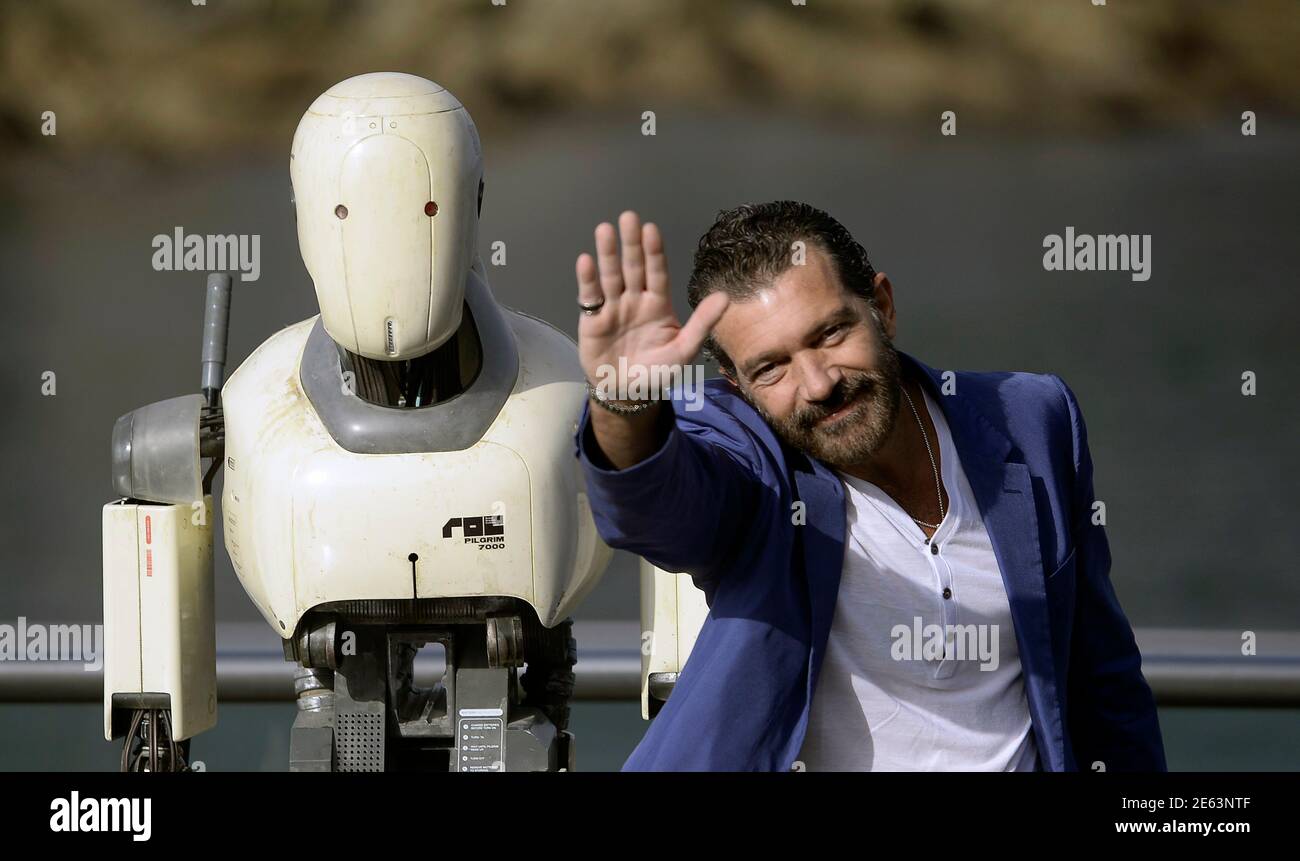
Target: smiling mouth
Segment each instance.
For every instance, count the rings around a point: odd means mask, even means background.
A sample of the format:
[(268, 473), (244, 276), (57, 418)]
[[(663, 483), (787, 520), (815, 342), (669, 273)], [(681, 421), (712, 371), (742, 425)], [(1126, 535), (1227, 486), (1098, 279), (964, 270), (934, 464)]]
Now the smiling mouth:
[(860, 401), (861, 395), (859, 394), (846, 402), (836, 411), (818, 420), (814, 425), (819, 428), (833, 423), (847, 415)]

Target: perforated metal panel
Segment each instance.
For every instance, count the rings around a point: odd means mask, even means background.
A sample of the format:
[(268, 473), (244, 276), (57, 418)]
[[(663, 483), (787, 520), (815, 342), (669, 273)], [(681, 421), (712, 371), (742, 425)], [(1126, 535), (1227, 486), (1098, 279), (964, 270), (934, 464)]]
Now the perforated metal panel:
[(336, 715), (335, 737), (337, 769), (341, 772), (367, 772), (384, 771), (384, 715), (377, 713), (344, 713)]

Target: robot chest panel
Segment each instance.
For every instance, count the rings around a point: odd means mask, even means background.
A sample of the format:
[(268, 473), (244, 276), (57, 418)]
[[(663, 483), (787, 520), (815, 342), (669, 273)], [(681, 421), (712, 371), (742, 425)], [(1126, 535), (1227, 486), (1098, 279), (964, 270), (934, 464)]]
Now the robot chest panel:
[(533, 600), (532, 491), (528, 469), (518, 454), (505, 446), (484, 442), (464, 451), (397, 455), (360, 455), (332, 448), (281, 456), (265, 451), (264, 470), (248, 462), (234, 500), (244, 563), (262, 570), (241, 572), (241, 577), (268, 581), (266, 591), (273, 594), (288, 586), (301, 610), (329, 601), (501, 595)]
[(334, 451), (318, 452), (306, 458), (297, 471), (291, 502), (295, 576), (298, 595), (309, 604), (338, 599), (339, 594), (402, 598), (489, 594), (531, 598), (532, 583), (529, 475), (522, 460), (510, 449), (487, 442), (461, 452), (386, 456), (366, 456)]

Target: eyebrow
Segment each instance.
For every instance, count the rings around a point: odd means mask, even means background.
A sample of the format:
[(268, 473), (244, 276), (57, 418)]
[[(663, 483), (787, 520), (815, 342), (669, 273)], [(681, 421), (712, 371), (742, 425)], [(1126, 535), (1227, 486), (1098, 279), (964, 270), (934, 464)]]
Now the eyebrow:
[[(827, 328), (842, 322), (846, 322), (857, 319), (857, 315), (849, 305), (841, 305), (839, 308), (819, 321), (811, 327), (809, 334), (805, 339), (819, 334)], [(747, 377), (751, 377), (754, 369), (766, 363), (782, 356), (782, 350), (770, 350), (750, 359), (743, 364), (741, 371)]]

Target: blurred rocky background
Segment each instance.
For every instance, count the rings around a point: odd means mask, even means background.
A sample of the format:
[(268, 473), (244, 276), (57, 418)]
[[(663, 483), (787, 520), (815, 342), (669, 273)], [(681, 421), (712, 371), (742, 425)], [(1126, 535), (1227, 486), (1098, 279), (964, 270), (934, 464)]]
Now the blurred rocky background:
[(1084, 0), (809, 0), (805, 6), (781, 0), (510, 0), (501, 7), (488, 0), (210, 0), (200, 7), (187, 0), (10, 0), (0, 5), (0, 151), (8, 158), (40, 148), (38, 116), (58, 108), (61, 154), (110, 151), (171, 160), (243, 147), (284, 151), (308, 93), (317, 93), (351, 72), (405, 69), (451, 85), (488, 135), (552, 114), (667, 104), (713, 110), (795, 111), (830, 119), (931, 122), (942, 109), (969, 116), (970, 129), (1110, 131), (1214, 121), (1224, 110), (1246, 103), (1258, 111), (1295, 113), (1300, 106), (1296, 76), (1300, 13), (1294, 0), (1114, 0), (1103, 7)]

